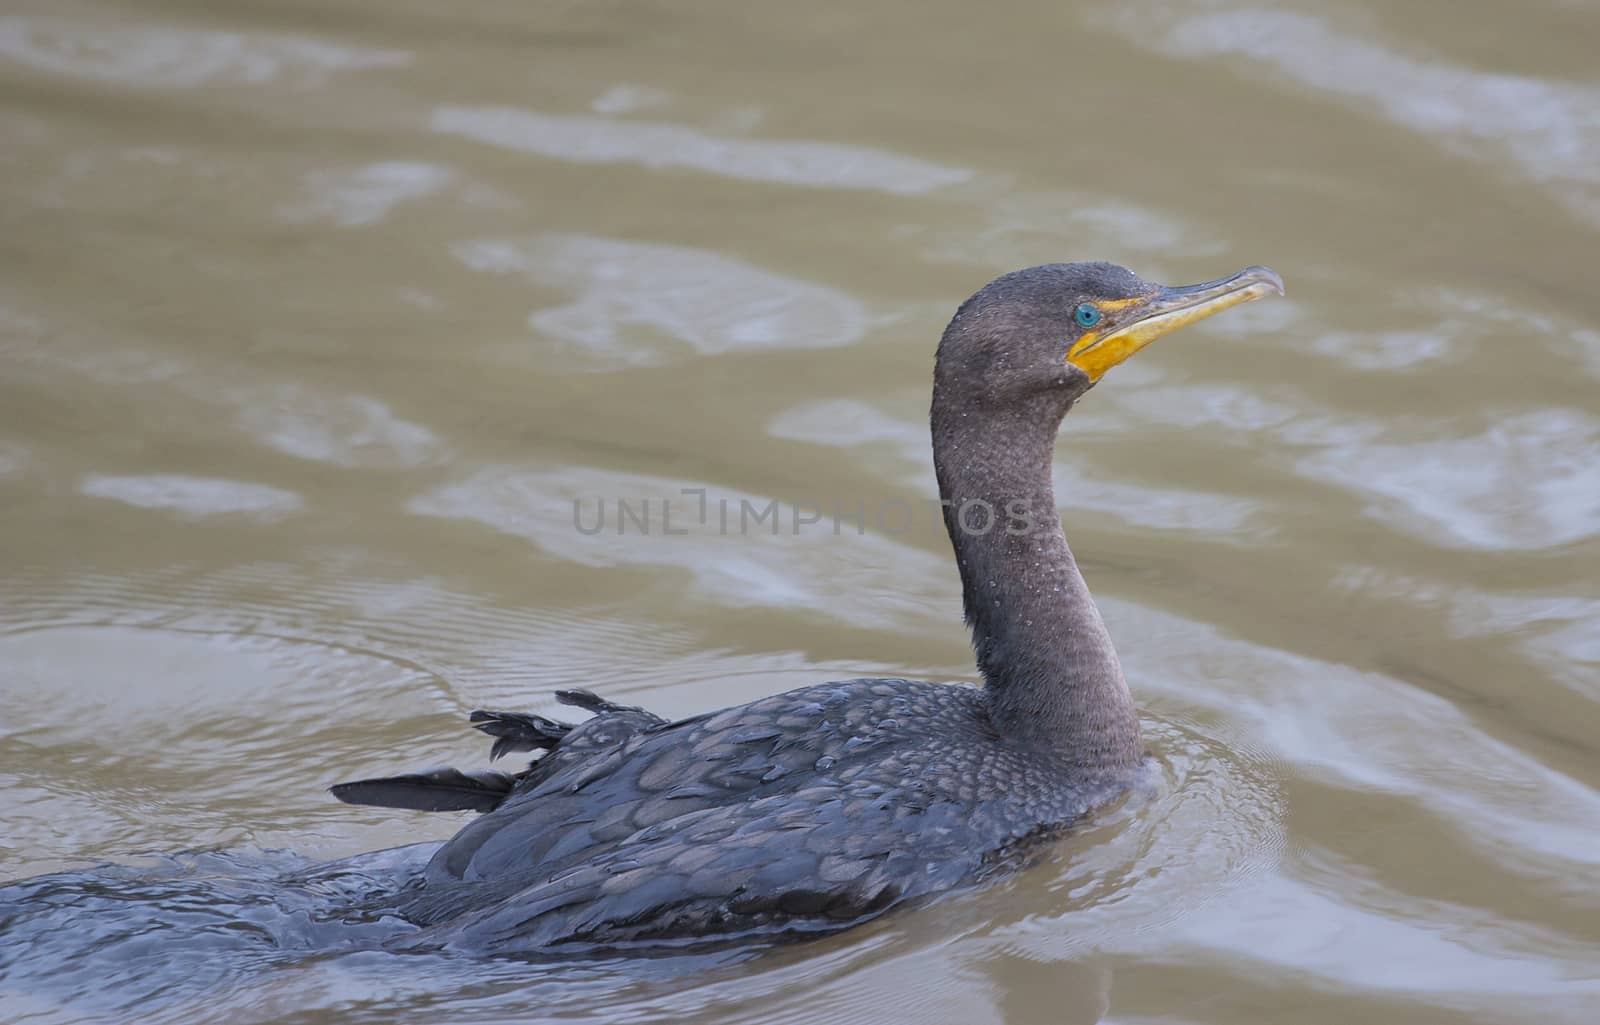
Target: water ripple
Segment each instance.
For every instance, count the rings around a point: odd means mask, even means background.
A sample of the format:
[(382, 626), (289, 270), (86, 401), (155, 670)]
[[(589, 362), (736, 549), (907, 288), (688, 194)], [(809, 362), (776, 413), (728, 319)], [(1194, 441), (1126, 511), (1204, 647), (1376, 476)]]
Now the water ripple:
[(343, 227), (362, 227), (378, 223), (400, 204), (437, 193), (452, 181), (454, 175), (445, 168), (425, 163), (406, 161), (389, 161), (343, 170), (320, 170), (307, 173), (303, 180), (308, 197), (279, 207), (277, 214), (292, 223), (328, 222)]
[(20, 442), (0, 439), (0, 479), (19, 472), (28, 464), (30, 457), (30, 451), (28, 447)]
[(440, 107), (430, 121), (436, 131), (528, 153), (585, 164), (636, 164), (653, 169), (680, 167), (748, 180), (814, 188), (867, 189), (906, 195), (921, 194), (966, 182), (973, 172), (869, 147), (820, 141), (743, 139), (711, 135), (686, 125), (581, 115), (559, 115), (506, 107)]
[(0, 18), (0, 60), (9, 60), (39, 70), (78, 78), (149, 89), (186, 89), (218, 84), (275, 85), (303, 88), (320, 86), (333, 72), (406, 66), (411, 56), (405, 52), (345, 47), (305, 36), (258, 36), (229, 32), (193, 30), (169, 26), (116, 27), (64, 19), (11, 16)]
[(284, 489), (252, 482), (171, 474), (127, 475), (90, 474), (79, 483), (79, 491), (84, 495), (111, 499), (142, 508), (169, 510), (191, 520), (231, 514), (245, 514), (262, 521), (280, 520), (300, 509), (304, 502), (298, 494)]
[(1456, 546), (1483, 549), (1531, 549), (1565, 544), (1600, 534), (1600, 493), (1593, 484), (1600, 476), (1600, 420), (1576, 410), (1556, 408), (1504, 416), (1476, 435), (1465, 436), (1456, 428), (1438, 440), (1386, 444), (1372, 443), (1333, 447), (1298, 461), (1306, 475), (1332, 480), (1373, 499), (1368, 515), (1388, 520), (1399, 511), (1398, 522), (1431, 543), (1452, 542)]
[(607, 366), (660, 364), (671, 358), (673, 347), (661, 346), (661, 334), (706, 355), (753, 349), (821, 348), (848, 345), (863, 337), (870, 317), (862, 303), (843, 292), (767, 271), (713, 251), (577, 235), (550, 235), (522, 240), (485, 240), (456, 244), (454, 252), (469, 268), (490, 273), (515, 273), (547, 286), (577, 293), (570, 303), (532, 312), (528, 322), (535, 331), (600, 356)]
[(259, 388), (244, 386), (234, 389), (240, 426), (279, 451), (294, 457), (352, 467), (403, 468), (425, 465), (441, 458), (447, 447), (430, 429), (396, 416), (385, 403), (367, 396), (323, 392), (291, 382), (273, 387)]
[(1600, 87), (1501, 73), (1491, 73), (1411, 55), (1335, 28), (1328, 19), (1304, 13), (1257, 7), (1232, 8), (1193, 14), (1165, 2), (1122, 6), (1108, 18), (1134, 42), (1180, 57), (1202, 61), (1238, 55), (1260, 63), (1279, 75), (1324, 92), (1359, 100), (1376, 107), (1388, 119), (1439, 143), (1451, 151), (1501, 167), (1509, 161), (1533, 181), (1552, 186), (1571, 208), (1600, 224)]
[[(548, 554), (594, 567), (649, 566), (674, 568), (690, 576), (699, 595), (711, 602), (810, 610), (851, 624), (887, 628), (927, 620), (946, 611), (917, 596), (941, 593), (947, 571), (943, 560), (874, 532), (858, 534), (854, 524), (845, 523), (836, 531), (827, 517), (804, 526), (796, 519), (810, 513), (765, 496), (694, 482), (584, 467), (498, 466), (484, 469), (413, 499), (407, 507), (418, 514), (474, 521), (533, 542)], [(624, 507), (643, 517), (625, 520)]]
[(1348, 787), (1401, 795), (1451, 826), (1451, 834), (1504, 866), (1534, 878), (1575, 880), (1569, 892), (1600, 863), (1592, 838), (1600, 828), (1600, 793), (1486, 733), (1453, 703), (1394, 679), (1242, 641), (1211, 627), (1110, 598), (1099, 599), (1116, 636), (1161, 636), (1162, 645), (1124, 648), (1121, 654), (1137, 693), (1211, 705), (1243, 735), (1259, 739), (1301, 772)]

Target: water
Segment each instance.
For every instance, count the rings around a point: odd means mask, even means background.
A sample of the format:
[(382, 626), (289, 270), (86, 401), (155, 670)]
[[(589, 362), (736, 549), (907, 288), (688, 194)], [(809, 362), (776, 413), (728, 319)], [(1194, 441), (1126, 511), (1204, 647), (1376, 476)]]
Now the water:
[[(1600, 16), (1587, 4), (1186, 3), (745, 5), (96, 2), (14, 0), (0, 16), (0, 476), (0, 879), (42, 879), (0, 941), (0, 1018), (27, 1022), (146, 1021), (1261, 1022), (1591, 1022), (1600, 1011), (1600, 303), (1591, 284), (1600, 216), (1600, 90), (1591, 55)], [(933, 342), (956, 303), (996, 273), (1034, 262), (1094, 257), (1178, 284), (1269, 262), (1290, 290), (1165, 340), (1109, 375), (1068, 419), (1057, 454), (1062, 517), (1123, 654), (1158, 765), (1157, 779), (1022, 876), (828, 940), (775, 951), (534, 965), (383, 954), (371, 945), (405, 924), (318, 917), (418, 858), (462, 820), (335, 805), (329, 782), (486, 755), (462, 717), (480, 705), (552, 711), (551, 688), (578, 685), (681, 716), (820, 680), (871, 673), (969, 679), (955, 573), (933, 518), (925, 414)], [(740, 510), (776, 501), (782, 529), (737, 529)], [(651, 533), (617, 529), (617, 500), (650, 510)], [(607, 528), (589, 537), (572, 519), (609, 501)], [(79, 907), (48, 908), (52, 884)]]

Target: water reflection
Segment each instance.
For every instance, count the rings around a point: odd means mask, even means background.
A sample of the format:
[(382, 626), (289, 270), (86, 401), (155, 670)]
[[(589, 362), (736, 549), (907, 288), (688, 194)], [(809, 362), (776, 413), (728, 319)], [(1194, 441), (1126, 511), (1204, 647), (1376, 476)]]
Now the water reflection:
[(816, 141), (754, 139), (712, 135), (687, 125), (579, 115), (562, 115), (510, 108), (443, 107), (434, 112), (431, 123), (436, 131), (562, 160), (592, 164), (631, 163), (654, 169), (678, 167), (753, 181), (817, 188), (872, 189), (898, 194), (921, 194), (969, 180), (972, 172), (868, 147)]
[(279, 215), (293, 223), (324, 221), (343, 227), (362, 227), (378, 223), (401, 204), (437, 193), (452, 181), (453, 174), (445, 168), (420, 162), (389, 161), (346, 170), (313, 171), (305, 175), (304, 184), (309, 197), (279, 206)]
[[(1440, 822), (1457, 843), (1476, 847), (1502, 865), (1532, 874), (1574, 878), (1600, 864), (1600, 853), (1585, 838), (1600, 828), (1600, 794), (1477, 728), (1472, 718), (1447, 700), (1381, 675), (1253, 645), (1148, 608), (1101, 600), (1116, 636), (1162, 637), (1162, 649), (1124, 645), (1121, 651), (1131, 679), (1141, 692), (1209, 706), (1226, 715), (1254, 742), (1291, 755), (1297, 764), (1317, 767), (1312, 777), (1324, 785), (1339, 783), (1361, 791), (1399, 794)], [(1472, 790), (1442, 785), (1448, 779), (1473, 778)], [(1507, 849), (1503, 837), (1518, 836), (1516, 849)]]
[(280, 519), (299, 510), (303, 503), (300, 496), (287, 490), (258, 483), (167, 474), (137, 476), (92, 474), (80, 481), (79, 490), (84, 495), (111, 499), (142, 508), (169, 510), (189, 520), (219, 515), (242, 514), (264, 521)]
[(274, 449), (299, 458), (353, 467), (398, 468), (420, 466), (442, 459), (448, 448), (430, 429), (396, 416), (384, 403), (368, 396), (328, 394), (296, 384), (286, 384), (270, 388), (242, 386), (227, 389), (239, 409), (237, 420), (240, 427)]
[[(705, 482), (683, 481), (583, 467), (490, 467), (411, 501), (410, 510), (426, 515), (472, 520), (535, 542), (550, 555), (598, 568), (623, 566), (672, 568), (690, 576), (700, 601), (804, 610), (852, 624), (887, 628), (923, 621), (946, 610), (917, 596), (938, 593), (947, 571), (943, 562), (882, 532), (889, 496), (850, 496), (837, 511), (822, 497), (811, 503), (790, 503)], [(900, 526), (903, 517), (932, 521), (933, 508), (913, 509), (899, 502), (891, 528)]]
[(0, 440), (0, 477), (5, 477), (21, 471), (27, 464), (29, 460), (29, 451), (27, 446), (19, 442), (7, 440)]
[(704, 355), (763, 348), (817, 348), (849, 345), (863, 336), (870, 318), (863, 304), (846, 293), (764, 270), (720, 254), (691, 248), (582, 236), (547, 235), (525, 240), (481, 240), (453, 246), (456, 256), (471, 269), (494, 274), (514, 274), (544, 286), (578, 293), (570, 303), (533, 311), (527, 320), (534, 331), (586, 351), (596, 369), (659, 364), (687, 354), (681, 346)]
[(1600, 106), (1600, 87), (1484, 71), (1410, 55), (1402, 49), (1345, 31), (1332, 19), (1294, 11), (1217, 4), (1221, 9), (1192, 14), (1163, 2), (1120, 6), (1112, 20), (1136, 41), (1194, 61), (1241, 56), (1320, 94), (1351, 98), (1376, 107), (1387, 118), (1455, 152), (1499, 168), (1514, 164), (1528, 180), (1550, 186), (1589, 221), (1600, 224), (1600, 122), (1593, 114)]
[(279, 85), (301, 89), (324, 85), (331, 72), (402, 67), (410, 62), (410, 55), (399, 51), (343, 47), (322, 39), (306, 36), (272, 36), (189, 29), (171, 25), (161, 27), (121, 25), (69, 19), (13, 16), (0, 18), (0, 59), (18, 62), (36, 70), (137, 88), (180, 90), (212, 85)]
[(1428, 541), (1482, 549), (1539, 548), (1566, 544), (1600, 532), (1600, 493), (1593, 484), (1600, 476), (1600, 421), (1576, 410), (1551, 409), (1501, 416), (1479, 434), (1463, 436), (1458, 424), (1440, 425), (1437, 440), (1330, 448), (1301, 462), (1301, 473), (1337, 481), (1375, 499), (1368, 515), (1386, 518), (1399, 511), (1398, 522)]
[[(959, 198), (977, 204), (986, 223), (977, 230), (964, 226), (959, 231), (940, 221), (923, 221), (900, 228), (899, 236), (916, 246), (922, 259), (965, 264), (991, 270), (1001, 267), (1055, 262), (1096, 251), (1116, 252), (1123, 261), (1141, 263), (1141, 270), (1152, 272), (1165, 254), (1178, 250), (1195, 259), (1224, 252), (1224, 247), (1190, 222), (1170, 212), (1137, 205), (1117, 196), (1057, 191), (1019, 192), (1013, 182), (999, 180), (964, 190)], [(1074, 241), (1064, 253), (1062, 239)]]

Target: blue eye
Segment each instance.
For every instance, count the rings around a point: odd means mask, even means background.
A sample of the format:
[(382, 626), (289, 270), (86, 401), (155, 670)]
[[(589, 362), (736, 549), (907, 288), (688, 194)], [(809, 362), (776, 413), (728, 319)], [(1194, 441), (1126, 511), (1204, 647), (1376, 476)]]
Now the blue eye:
[(1075, 311), (1074, 318), (1079, 325), (1086, 328), (1095, 326), (1101, 320), (1101, 313), (1097, 307), (1087, 302), (1079, 305)]

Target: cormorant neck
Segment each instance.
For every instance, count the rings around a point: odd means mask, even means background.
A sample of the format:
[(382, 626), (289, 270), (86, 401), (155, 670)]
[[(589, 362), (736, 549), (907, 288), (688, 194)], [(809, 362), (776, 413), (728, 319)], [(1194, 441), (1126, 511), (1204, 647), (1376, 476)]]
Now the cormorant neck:
[(1142, 758), (1142, 741), (1134, 706), (1108, 632), (1065, 539), (1055, 505), (1051, 469), (1056, 432), (1073, 399), (1041, 395), (1033, 407), (976, 407), (949, 399), (936, 384), (932, 417), (934, 459), (947, 528), (955, 551), (977, 663), (984, 678), (992, 720), (1002, 734), (1046, 746), (1084, 769), (1130, 768)]

